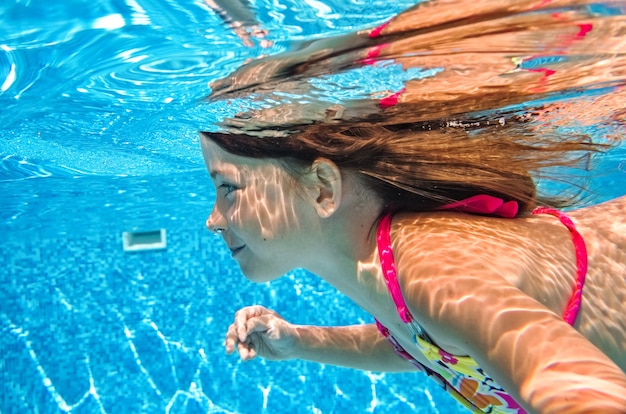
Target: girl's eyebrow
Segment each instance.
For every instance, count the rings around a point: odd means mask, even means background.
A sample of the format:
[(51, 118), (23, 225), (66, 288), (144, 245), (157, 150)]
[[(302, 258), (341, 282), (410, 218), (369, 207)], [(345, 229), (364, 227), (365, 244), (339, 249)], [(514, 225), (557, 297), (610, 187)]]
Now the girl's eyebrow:
[(212, 179), (216, 179), (217, 176), (224, 176), (223, 172), (218, 170), (211, 170), (210, 172), (210, 176)]
[(214, 169), (216, 170), (210, 170), (209, 174), (211, 179), (214, 181), (218, 179), (223, 180), (230, 181), (237, 180), (241, 178), (238, 174), (233, 173), (226, 170)]

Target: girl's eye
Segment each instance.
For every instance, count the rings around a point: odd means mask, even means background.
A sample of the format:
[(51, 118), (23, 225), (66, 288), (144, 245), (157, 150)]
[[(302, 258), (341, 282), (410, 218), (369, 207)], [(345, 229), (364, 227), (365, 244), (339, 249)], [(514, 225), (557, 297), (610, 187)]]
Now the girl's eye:
[(226, 183), (219, 185), (219, 188), (223, 188), (225, 191), (225, 196), (229, 195), (231, 193), (235, 190), (236, 190), (236, 187), (230, 184), (224, 184)]

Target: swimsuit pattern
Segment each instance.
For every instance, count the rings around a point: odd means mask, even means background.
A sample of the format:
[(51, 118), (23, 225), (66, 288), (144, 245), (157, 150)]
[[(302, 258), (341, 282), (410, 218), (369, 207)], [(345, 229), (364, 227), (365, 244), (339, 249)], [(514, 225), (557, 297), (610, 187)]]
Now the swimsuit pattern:
[[(401, 319), (411, 331), (416, 348), (430, 362), (434, 369), (425, 366), (408, 353), (381, 323), (376, 320), (379, 331), (389, 340), (397, 354), (406, 359), (438, 383), (462, 405), (474, 413), (510, 414), (508, 413), (523, 414), (527, 412), (486, 373), (478, 365), (471, 357), (453, 355), (436, 346), (421, 327), (413, 318), (404, 301), (398, 281), (391, 247), (390, 232), (392, 214), (387, 214), (382, 217), (378, 227), (377, 241), (381, 265), (386, 283)], [(531, 214), (549, 214), (555, 216), (570, 230), (576, 251), (577, 269), (576, 282), (573, 293), (564, 313), (564, 320), (573, 326), (579, 310), (587, 267), (587, 254), (584, 242), (571, 220), (564, 214), (554, 209), (539, 207)]]

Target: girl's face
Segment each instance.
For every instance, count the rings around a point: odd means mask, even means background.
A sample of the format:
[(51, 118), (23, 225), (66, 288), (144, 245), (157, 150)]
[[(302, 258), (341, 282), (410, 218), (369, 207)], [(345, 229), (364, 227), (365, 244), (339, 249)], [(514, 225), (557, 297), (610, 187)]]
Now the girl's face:
[(297, 267), (303, 267), (303, 259), (307, 252), (307, 232), (303, 231), (313, 218), (310, 214), (313, 210), (295, 188), (298, 184), (276, 161), (242, 157), (228, 153), (208, 139), (201, 137), (202, 150), (205, 163), (216, 189), (216, 203), (206, 223), (208, 230), (220, 232), (224, 240), (245, 276), (254, 282), (264, 282), (272, 280)]

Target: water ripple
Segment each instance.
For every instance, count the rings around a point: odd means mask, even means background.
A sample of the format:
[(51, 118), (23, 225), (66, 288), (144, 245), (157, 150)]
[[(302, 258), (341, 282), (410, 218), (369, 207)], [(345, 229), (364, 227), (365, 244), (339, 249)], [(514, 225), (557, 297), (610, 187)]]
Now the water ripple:
[[(53, 172), (46, 169), (43, 166), (32, 163), (24, 159), (19, 159), (14, 156), (7, 156), (0, 160), (0, 182), (20, 180), (34, 178), (40, 178), (52, 176)], [(61, 168), (56, 168), (56, 174), (62, 176), (67, 174), (67, 171)]]

